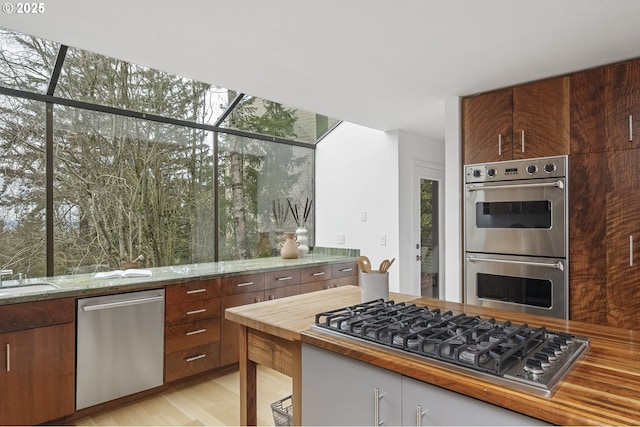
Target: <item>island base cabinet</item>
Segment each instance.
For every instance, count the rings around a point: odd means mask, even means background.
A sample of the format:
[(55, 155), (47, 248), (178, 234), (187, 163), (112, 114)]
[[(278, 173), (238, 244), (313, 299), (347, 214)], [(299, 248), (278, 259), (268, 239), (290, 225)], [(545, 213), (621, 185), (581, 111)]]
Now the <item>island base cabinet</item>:
[(401, 375), (302, 343), (302, 425), (335, 425), (339, 426), (356, 425), (401, 425)]
[(309, 425), (520, 425), (550, 425), (543, 421), (426, 383), (400, 374), (303, 343), (302, 348), (302, 425)]
[(488, 426), (509, 425), (513, 426), (520, 425), (550, 425), (541, 420), (537, 419), (466, 396), (408, 377), (402, 376), (402, 425), (437, 425), (441, 426), (448, 425), (483, 425)]

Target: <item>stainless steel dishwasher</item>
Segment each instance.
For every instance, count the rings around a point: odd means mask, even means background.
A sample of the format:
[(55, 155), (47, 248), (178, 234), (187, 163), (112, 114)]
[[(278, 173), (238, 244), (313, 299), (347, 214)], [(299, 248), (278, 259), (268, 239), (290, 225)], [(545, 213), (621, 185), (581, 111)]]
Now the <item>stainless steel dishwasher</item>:
[(80, 409), (162, 385), (163, 381), (164, 337), (164, 289), (153, 290), (79, 299), (77, 305), (77, 330), (76, 409)]

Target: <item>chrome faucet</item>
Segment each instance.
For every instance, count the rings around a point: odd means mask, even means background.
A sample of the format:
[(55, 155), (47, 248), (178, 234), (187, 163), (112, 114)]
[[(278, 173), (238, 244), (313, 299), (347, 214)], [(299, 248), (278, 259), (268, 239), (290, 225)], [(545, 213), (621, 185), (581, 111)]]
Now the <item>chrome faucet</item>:
[(0, 270), (0, 286), (2, 286), (2, 277), (4, 276), (8, 276), (13, 275), (13, 270), (9, 269), (4, 269)]

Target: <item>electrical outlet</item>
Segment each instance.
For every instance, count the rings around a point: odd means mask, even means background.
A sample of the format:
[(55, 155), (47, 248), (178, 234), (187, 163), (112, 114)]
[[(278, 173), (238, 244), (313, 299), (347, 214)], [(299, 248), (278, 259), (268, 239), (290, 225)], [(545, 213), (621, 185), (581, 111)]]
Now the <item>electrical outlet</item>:
[(337, 236), (337, 243), (340, 244), (345, 244), (345, 234), (343, 233), (338, 233)]
[(367, 211), (361, 211), (361, 221), (365, 222), (366, 220), (367, 222)]
[(387, 238), (386, 234), (380, 234), (380, 245), (382, 246), (386, 246), (386, 242)]

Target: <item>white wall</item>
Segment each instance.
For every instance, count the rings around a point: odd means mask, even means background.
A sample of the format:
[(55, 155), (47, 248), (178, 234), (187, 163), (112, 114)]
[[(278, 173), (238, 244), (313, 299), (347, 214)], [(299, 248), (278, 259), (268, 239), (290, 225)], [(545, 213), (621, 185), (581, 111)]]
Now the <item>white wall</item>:
[[(354, 248), (370, 258), (375, 268), (382, 259), (396, 258), (396, 262), (390, 270), (390, 291), (419, 295), (419, 285), (411, 273), (415, 256), (415, 237), (410, 222), (414, 202), (411, 194), (413, 175), (412, 165), (416, 162), (425, 163), (444, 169), (445, 163), (444, 142), (403, 131), (384, 132), (344, 122), (316, 146), (316, 245), (321, 246)], [(345, 244), (338, 243), (338, 234), (345, 234)], [(379, 239), (382, 234), (386, 234), (386, 245), (382, 246)], [(367, 221), (362, 221), (363, 210), (367, 216)]]
[(445, 251), (444, 249), (446, 282), (444, 299), (450, 301), (461, 302), (463, 281), (462, 274), (462, 232), (461, 228), (462, 220), (461, 210), (462, 178), (461, 138), (460, 123), (460, 97), (452, 97), (445, 100), (445, 178), (447, 189), (445, 196), (445, 211), (446, 215), (445, 230)]
[[(417, 164), (427, 166), (436, 169), (444, 169), (445, 154), (443, 141), (436, 140), (398, 130), (399, 164), (399, 243), (400, 247), (399, 256), (400, 292), (420, 296), (419, 271), (419, 264), (415, 258), (418, 253), (415, 246), (420, 240), (416, 239), (418, 231), (418, 222), (412, 223), (412, 214), (416, 215), (420, 208), (418, 196), (419, 188), (413, 181), (416, 179), (413, 167)], [(445, 222), (446, 215), (440, 219)]]
[[(350, 123), (343, 122), (318, 144), (316, 149), (315, 190), (316, 246), (339, 247), (360, 249), (361, 254), (369, 257), (375, 270), (383, 259), (399, 258), (398, 226), (399, 222), (398, 209), (398, 144), (397, 135), (380, 131)], [(399, 291), (399, 267), (395, 263), (389, 271), (391, 291)], [(380, 237), (386, 234), (386, 245), (380, 245)], [(344, 234), (344, 243), (338, 243), (338, 234)], [(366, 215), (366, 221), (361, 220), (364, 211)]]

